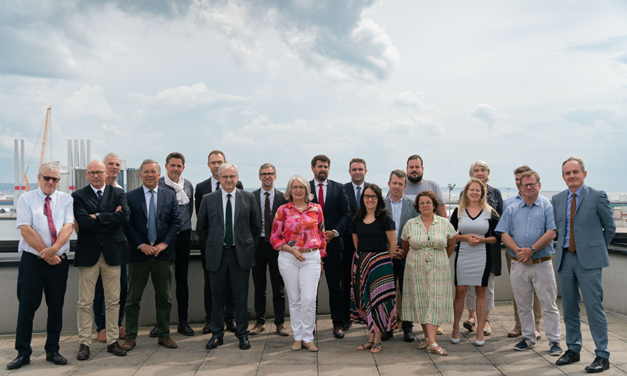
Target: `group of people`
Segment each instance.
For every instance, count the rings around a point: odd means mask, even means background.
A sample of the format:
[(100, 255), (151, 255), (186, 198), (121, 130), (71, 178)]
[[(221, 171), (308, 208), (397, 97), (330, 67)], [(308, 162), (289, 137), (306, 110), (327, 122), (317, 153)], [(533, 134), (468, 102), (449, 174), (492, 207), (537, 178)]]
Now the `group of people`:
[[(149, 332), (163, 347), (177, 348), (170, 335), (171, 281), (174, 273), (179, 323), (177, 331), (184, 335), (195, 335), (188, 323), (188, 275), (192, 214), (195, 208), (205, 282), (204, 289), (205, 324), (203, 334), (213, 333), (205, 348), (212, 350), (224, 343), (225, 328), (234, 332), (243, 351), (251, 347), (248, 337), (266, 331), (266, 276), (269, 269), (277, 335), (289, 336), (285, 323), (285, 295), (287, 291), (294, 350), (318, 351), (314, 341), (319, 279), (325, 274), (334, 336), (340, 340), (353, 323), (368, 325), (369, 337), (357, 350), (378, 353), (400, 323), (406, 342), (414, 342), (413, 323), (421, 324), (424, 336), (416, 348), (438, 355), (449, 354), (435, 341), (443, 323), (453, 323), (450, 343), (460, 343), (460, 326), (465, 306), (469, 313), (462, 326), (477, 333), (474, 344), (481, 347), (491, 333), (489, 314), (494, 308), (494, 281), (501, 273), (501, 241), (505, 244), (514, 302), (516, 326), (508, 336), (522, 336), (514, 350), (532, 349), (541, 337), (538, 324), (542, 313), (551, 355), (559, 356), (558, 366), (579, 361), (582, 343), (579, 310), (581, 290), (596, 347), (596, 359), (585, 370), (597, 373), (609, 368), (607, 325), (602, 304), (601, 268), (609, 266), (607, 249), (616, 229), (606, 194), (583, 184), (587, 174), (582, 160), (570, 157), (562, 165), (562, 176), (568, 188), (548, 200), (540, 195), (540, 175), (525, 165), (514, 170), (518, 194), (503, 201), (499, 191), (488, 185), (490, 170), (486, 162), (476, 161), (470, 166), (470, 178), (450, 219), (438, 183), (423, 179), (424, 165), (420, 155), (409, 156), (405, 170), (392, 170), (388, 182), (389, 194), (384, 197), (379, 185), (366, 183), (366, 161), (356, 157), (349, 162), (350, 183), (341, 184), (328, 178), (332, 160), (321, 154), (311, 159), (312, 181), (297, 174), (289, 179), (285, 193), (275, 189), (276, 167), (266, 162), (259, 169), (260, 188), (253, 192), (243, 190), (237, 166), (227, 162), (223, 151), (211, 151), (207, 164), (213, 176), (195, 186), (182, 177), (186, 160), (180, 152), (167, 155), (164, 177), (158, 162), (147, 158), (140, 166), (141, 187), (126, 193), (117, 183), (121, 159), (112, 153), (88, 164), (86, 174), (90, 184), (69, 196), (56, 190), (61, 167), (51, 161), (39, 165), (38, 189), (19, 196), (17, 225), (21, 232), (18, 284), (19, 313), (15, 340), (18, 357), (6, 366), (13, 370), (30, 363), (33, 318), (45, 291), (48, 314), (46, 359), (58, 365), (68, 362), (59, 352), (62, 311), (69, 266), (67, 255), (71, 231), (78, 233), (74, 260), (79, 272), (79, 297), (77, 313), (79, 340), (78, 360), (89, 359), (94, 310), (99, 340), (107, 343), (107, 351), (121, 357), (136, 346), (141, 297), (150, 276), (154, 287), (157, 325)], [(568, 351), (562, 352), (554, 261), (561, 287)], [(250, 273), (253, 277), (256, 323), (249, 331), (247, 305)], [(448, 259), (456, 252), (453, 273)], [(121, 325), (126, 314), (126, 329)]]

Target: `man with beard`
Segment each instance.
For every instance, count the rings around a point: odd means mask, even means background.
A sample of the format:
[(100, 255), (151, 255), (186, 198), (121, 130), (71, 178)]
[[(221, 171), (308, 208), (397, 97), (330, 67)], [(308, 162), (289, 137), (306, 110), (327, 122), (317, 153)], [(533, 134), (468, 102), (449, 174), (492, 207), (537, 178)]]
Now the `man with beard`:
[(403, 194), (413, 201), (418, 193), (425, 191), (432, 191), (436, 196), (440, 204), (436, 211), (436, 214), (443, 218), (447, 218), (446, 206), (443, 194), (438, 184), (433, 181), (423, 179), (424, 166), (422, 158), (418, 155), (413, 155), (408, 158), (406, 170), (408, 182)]

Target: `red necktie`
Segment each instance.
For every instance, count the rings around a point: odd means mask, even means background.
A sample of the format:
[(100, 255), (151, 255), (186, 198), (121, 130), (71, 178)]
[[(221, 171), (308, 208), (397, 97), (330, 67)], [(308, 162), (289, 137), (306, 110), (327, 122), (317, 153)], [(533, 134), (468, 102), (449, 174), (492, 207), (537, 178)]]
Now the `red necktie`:
[(319, 204), (323, 210), (324, 208), (324, 197), (323, 184), (319, 184), (319, 188), (318, 197)]
[(51, 210), (50, 201), (51, 200), (49, 196), (47, 196), (45, 200), (44, 214), (47, 218), (52, 241), (51, 246), (55, 244), (57, 237), (57, 232), (56, 227), (55, 227), (53, 218), (54, 216)]

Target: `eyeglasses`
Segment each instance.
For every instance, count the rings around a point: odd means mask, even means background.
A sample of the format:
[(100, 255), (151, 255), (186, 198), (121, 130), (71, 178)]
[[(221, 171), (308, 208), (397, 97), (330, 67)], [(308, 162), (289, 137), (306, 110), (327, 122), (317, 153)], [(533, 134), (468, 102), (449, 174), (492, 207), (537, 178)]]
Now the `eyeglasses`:
[(220, 177), (226, 180), (233, 180), (237, 178), (239, 176), (235, 175), (223, 175)]
[(365, 195), (364, 193), (363, 198), (364, 196), (364, 201), (372, 200), (376, 200), (378, 199), (377, 195)]
[(302, 186), (293, 186), (292, 189), (293, 190), (295, 191), (300, 190), (306, 190), (306, 187)]
[(533, 183), (521, 185), (521, 186), (523, 186), (521, 187), (526, 189), (535, 187), (538, 183), (539, 182), (535, 182)]
[(47, 182), (52, 180), (55, 184), (56, 183), (61, 179), (59, 178), (52, 177), (46, 176), (41, 176), (44, 180), (45, 181)]
[(91, 176), (101, 176), (106, 172), (104, 171), (88, 171), (87, 173)]
[(273, 173), (261, 173), (260, 176), (263, 177), (270, 177), (276, 175)]

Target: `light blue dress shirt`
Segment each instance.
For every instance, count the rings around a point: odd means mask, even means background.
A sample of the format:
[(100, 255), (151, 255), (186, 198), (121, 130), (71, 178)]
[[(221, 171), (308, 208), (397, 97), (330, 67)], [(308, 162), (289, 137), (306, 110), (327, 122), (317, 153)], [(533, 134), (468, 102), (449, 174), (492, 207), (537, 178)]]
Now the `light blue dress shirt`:
[(570, 220), (571, 210), (572, 198), (574, 194), (576, 198), (576, 206), (580, 205), (579, 204), (579, 199), (584, 186), (583, 184), (579, 189), (574, 192), (569, 191), (567, 200), (566, 219), (566, 224), (564, 243), (563, 248), (568, 248), (570, 243), (569, 244), (570, 236)]

